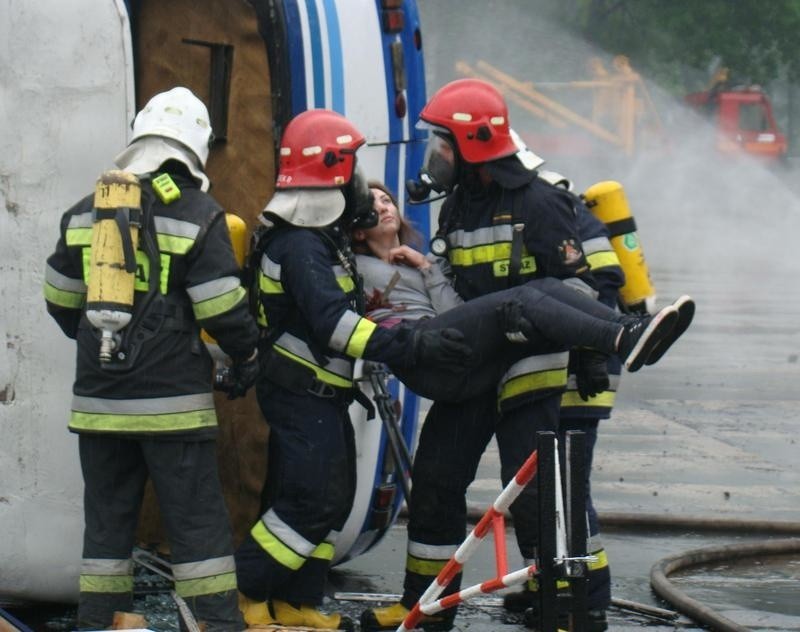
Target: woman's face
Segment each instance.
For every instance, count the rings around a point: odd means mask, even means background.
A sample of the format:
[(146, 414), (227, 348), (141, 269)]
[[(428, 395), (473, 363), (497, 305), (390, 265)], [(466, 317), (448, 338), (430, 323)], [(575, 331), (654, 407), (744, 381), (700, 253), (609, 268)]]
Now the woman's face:
[(400, 229), (400, 220), (399, 211), (389, 195), (380, 189), (372, 188), (371, 191), (374, 197), (374, 208), (379, 217), (379, 221), (376, 227), (366, 230), (365, 233), (369, 236), (381, 234), (397, 234)]

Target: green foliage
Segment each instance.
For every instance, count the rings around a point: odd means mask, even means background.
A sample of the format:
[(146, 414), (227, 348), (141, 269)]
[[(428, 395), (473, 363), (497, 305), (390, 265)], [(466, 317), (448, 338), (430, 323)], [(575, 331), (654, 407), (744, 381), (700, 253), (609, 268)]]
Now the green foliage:
[(792, 79), (800, 78), (800, 0), (563, 0), (556, 5), (558, 14), (579, 30), (591, 42), (611, 53), (627, 55), (637, 69), (663, 84), (679, 89), (699, 89), (704, 86), (689, 85), (683, 70), (687, 67), (706, 72), (716, 58), (729, 68), (733, 82), (767, 83), (786, 73)]

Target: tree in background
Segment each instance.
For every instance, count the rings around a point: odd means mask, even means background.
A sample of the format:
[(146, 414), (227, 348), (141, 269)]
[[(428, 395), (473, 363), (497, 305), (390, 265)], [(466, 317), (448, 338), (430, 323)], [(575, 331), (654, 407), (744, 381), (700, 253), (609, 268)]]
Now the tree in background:
[(734, 82), (766, 84), (780, 76), (796, 81), (800, 76), (800, 3), (796, 0), (570, 0), (553, 3), (552, 10), (582, 33), (587, 40), (612, 53), (626, 55), (635, 61), (636, 67), (655, 80), (678, 91), (695, 90), (701, 86), (687, 84), (686, 67), (709, 71), (717, 59), (730, 69)]

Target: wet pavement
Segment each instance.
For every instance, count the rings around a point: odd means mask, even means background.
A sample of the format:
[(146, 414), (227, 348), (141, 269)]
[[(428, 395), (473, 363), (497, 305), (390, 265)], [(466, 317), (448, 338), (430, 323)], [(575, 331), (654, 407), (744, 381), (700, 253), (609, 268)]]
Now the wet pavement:
[[(628, 192), (632, 204), (641, 199), (637, 219), (660, 305), (687, 292), (697, 301), (697, 314), (690, 330), (657, 365), (624, 376), (613, 418), (601, 424), (592, 479), (595, 504), (601, 516), (621, 513), (736, 521), (800, 523), (800, 468), (797, 464), (800, 421), (800, 296), (797, 291), (798, 262), (785, 256), (784, 240), (800, 233), (800, 201), (770, 174), (749, 167), (742, 172), (663, 171), (661, 178), (674, 184), (673, 196), (663, 187), (654, 199), (652, 182), (632, 176)], [(670, 577), (686, 594), (750, 630), (800, 630), (800, 555), (716, 563)], [(799, 534), (770, 535), (746, 531), (714, 532), (691, 530), (642, 531), (616, 528), (602, 531), (612, 570), (613, 597), (666, 608), (673, 608), (654, 595), (649, 582), (651, 566), (665, 557), (694, 549), (757, 541)], [(338, 589), (396, 593), (401, 590), (405, 548), (405, 529), (397, 525), (375, 550), (341, 567), (333, 577)], [(493, 444), (485, 455), (468, 498), (486, 508), (500, 490), (498, 455)], [(523, 628), (505, 624), (501, 608), (482, 605), (460, 611), (456, 629), (477, 632)], [(668, 624), (613, 608), (609, 613), (610, 629), (622, 631), (646, 626), (652, 630), (703, 629), (684, 617)], [(465, 568), (465, 586), (494, 577), (493, 546), (487, 541)], [(509, 569), (522, 567), (509, 533)], [(645, 166), (638, 175), (657, 173)], [(752, 209), (770, 208), (766, 216)]]
[[(800, 296), (796, 290), (800, 263), (791, 255), (793, 237), (800, 233), (800, 205), (797, 198), (785, 191), (767, 204), (762, 198), (768, 184), (735, 188), (735, 184), (746, 180), (732, 175), (701, 185), (712, 189), (709, 196), (686, 204), (663, 188), (658, 198), (647, 197), (652, 190), (632, 177), (628, 193), (633, 203), (645, 199), (651, 202), (636, 216), (661, 304), (685, 292), (696, 299), (698, 313), (690, 330), (658, 365), (624, 377), (613, 419), (602, 423), (595, 458), (593, 494), (600, 515), (631, 514), (734, 520), (800, 522), (800, 469), (797, 465), (800, 406)], [(679, 574), (673, 581), (688, 594), (751, 630), (800, 630), (800, 559), (799, 555), (721, 563)], [(749, 542), (769, 537), (758, 533), (603, 529), (603, 539), (611, 564), (614, 598), (669, 608), (652, 593), (649, 581), (650, 569), (659, 559), (691, 549)], [(331, 575), (331, 592), (398, 593), (402, 586), (406, 531), (399, 522), (375, 549), (337, 568)], [(483, 603), (462, 608), (455, 629), (476, 632), (523, 629), (519, 623), (508, 623), (500, 608)], [(470, 501), (486, 508), (500, 490), (498, 455), (493, 445), (487, 450), (469, 494)], [(700, 630), (700, 626), (683, 617), (670, 624), (613, 608), (610, 612), (610, 630)], [(494, 574), (493, 547), (486, 541), (465, 568), (465, 586), (491, 578)], [(698, 182), (680, 182), (677, 174), (662, 174), (675, 183), (675, 196), (703, 190)], [(522, 565), (509, 536), (509, 569)], [(364, 603), (342, 602), (341, 607), (357, 616)], [(70, 629), (67, 623), (35, 629)], [(174, 621), (154, 628), (173, 631)], [(769, 207), (769, 217), (752, 211)]]

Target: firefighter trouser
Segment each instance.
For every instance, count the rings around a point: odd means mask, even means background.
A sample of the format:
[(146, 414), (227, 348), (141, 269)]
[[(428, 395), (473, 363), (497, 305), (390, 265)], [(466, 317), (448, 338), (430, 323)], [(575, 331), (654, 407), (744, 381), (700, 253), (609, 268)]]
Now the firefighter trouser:
[[(459, 402), (467, 395), (494, 392), (501, 378), (511, 364), (534, 353), (552, 351), (554, 347), (588, 347), (612, 353), (620, 328), (619, 313), (554, 279), (538, 279), (521, 286), (475, 298), (434, 318), (420, 321), (415, 326), (420, 329), (427, 330), (452, 327), (460, 330), (473, 352), (469, 360), (461, 366), (446, 367), (419, 366), (412, 368), (392, 367), (394, 373), (416, 394), (441, 402)], [(526, 344), (511, 343), (506, 336), (505, 325), (497, 310), (505, 303), (513, 300), (521, 302), (524, 316), (534, 325), (534, 331)]]
[[(481, 456), (492, 435), (496, 436), (501, 464), (501, 474), (504, 486), (516, 473), (535, 448), (537, 431), (557, 430), (560, 390), (540, 397), (500, 414), (495, 393), (491, 392), (456, 404), (435, 402), (424, 423), (414, 461), (411, 497), (409, 503), (408, 552), (402, 602), (408, 608), (414, 604), (466, 537), (466, 489), (474, 479)], [(528, 486), (511, 506), (518, 544), (523, 557), (532, 558), (538, 541), (536, 485)], [(444, 593), (448, 594), (460, 589), (460, 574)]]
[(585, 433), (585, 469), (586, 475), (585, 482), (588, 531), (587, 552), (591, 555), (595, 555), (598, 559), (588, 565), (588, 609), (608, 609), (611, 599), (611, 587), (610, 570), (606, 552), (603, 547), (600, 536), (600, 528), (597, 514), (592, 501), (590, 480), (594, 449), (596, 443), (599, 419), (566, 418), (562, 417), (560, 421), (559, 436), (559, 445), (561, 452), (561, 464), (566, 463), (564, 449), (566, 442), (566, 432), (572, 430), (580, 431)]
[(355, 491), (355, 448), (353, 431), (348, 412), (349, 399), (337, 396), (329, 398), (291, 392), (263, 379), (257, 385), (258, 402), (270, 427), (268, 466), (264, 510), (261, 517), (235, 553), (239, 590), (251, 599), (264, 600), (275, 598), (295, 603), (317, 605), (322, 602), (327, 572), (334, 553), (335, 536), (343, 527), (351, 509)]
[(185, 599), (197, 620), (204, 622), (208, 631), (242, 630), (244, 626), (238, 607), (230, 524), (223, 498), (217, 470), (216, 442), (212, 440), (191, 441), (81, 434), (79, 440), (80, 457), (85, 487), (84, 498), (85, 526), (77, 625), (81, 629), (103, 629), (111, 626), (114, 611), (131, 611), (133, 582), (132, 549), (146, 481), (149, 473), (157, 496), (162, 519), (169, 539), (176, 592)]

